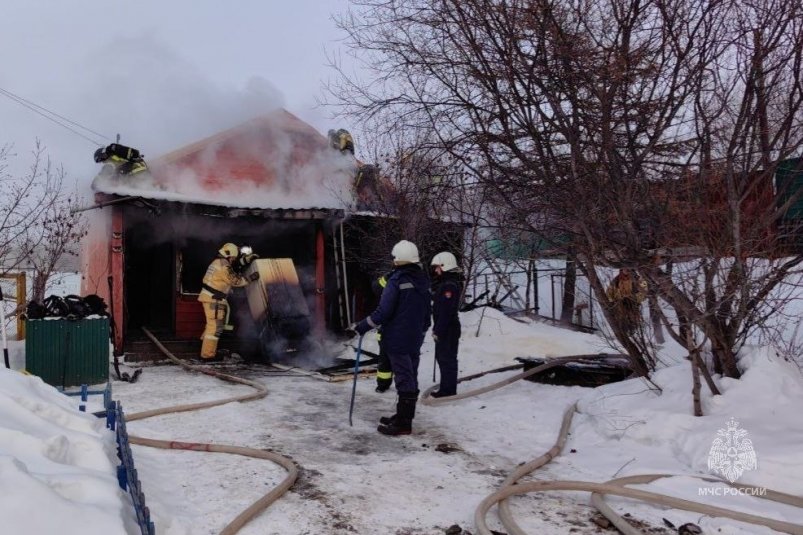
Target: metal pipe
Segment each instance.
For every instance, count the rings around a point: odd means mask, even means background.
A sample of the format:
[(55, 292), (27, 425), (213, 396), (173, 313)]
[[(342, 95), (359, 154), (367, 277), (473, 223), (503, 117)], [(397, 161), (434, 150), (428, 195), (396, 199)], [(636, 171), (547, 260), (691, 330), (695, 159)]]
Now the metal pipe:
[(347, 273), (345, 255), (345, 247), (344, 238), (343, 223), (341, 222), (339, 226), (341, 251), (340, 258), (342, 264), (343, 282), (344, 291), (346, 298), (345, 300), (346, 308), (347, 325), (352, 325), (352, 320), (351, 311), (348, 300), (348, 290)]
[(3, 349), (4, 363), (6, 368), (10, 370), (10, 363), (7, 340), (6, 324), (5, 309), (5, 303), (3, 294), (1, 286), (0, 289), (0, 328), (2, 331), (2, 339)]
[(128, 196), (124, 197), (102, 202), (87, 206), (78, 208), (74, 208), (70, 210), (71, 214), (87, 211), (95, 209), (99, 209), (111, 205), (118, 204), (132, 200), (141, 198), (137, 196)]

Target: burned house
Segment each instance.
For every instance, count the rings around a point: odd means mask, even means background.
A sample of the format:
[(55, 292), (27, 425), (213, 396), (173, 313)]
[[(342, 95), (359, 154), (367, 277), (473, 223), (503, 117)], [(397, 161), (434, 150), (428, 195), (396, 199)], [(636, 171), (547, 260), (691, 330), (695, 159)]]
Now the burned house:
[[(346, 217), (354, 203), (355, 182), (359, 164), (351, 153), (334, 150), (320, 132), (282, 109), (147, 162), (148, 172), (125, 175), (101, 174), (93, 181), (97, 210), (92, 210), (91, 231), (82, 245), (83, 293), (98, 293), (110, 303), (117, 328), (114, 337), (115, 348), (137, 359), (137, 354), (154, 353), (142, 334), (142, 326), (157, 334), (176, 354), (197, 354), (205, 321), (201, 304), (197, 300), (204, 272), (224, 242), (251, 246), (260, 258), (291, 259), (309, 316), (312, 336), (342, 329), (374, 303), (369, 281), (376, 269), (361, 262), (359, 232), (354, 227), (375, 225), (377, 218), (367, 214)], [(253, 324), (244, 290), (235, 290), (230, 297), (233, 331), (222, 336), (220, 346), (248, 355), (256, 352), (259, 325)]]
[[(92, 229), (83, 246), (83, 293), (99, 293), (109, 301), (116, 322), (115, 347), (134, 354), (144, 326), (170, 341), (186, 341), (187, 352), (193, 352), (205, 322), (201, 305), (197, 300), (203, 274), (220, 246), (226, 242), (250, 246), (263, 258), (292, 258), (315, 329), (337, 328), (349, 319), (335, 306), (339, 301), (337, 293), (344, 291), (343, 265), (335, 265), (335, 259), (342, 256), (339, 228), (348, 205), (355, 168), (355, 158), (330, 149), (324, 136), (288, 112), (277, 111), (150, 161), (148, 173), (98, 176), (93, 183), (99, 209), (92, 212)], [(235, 292), (231, 299), (233, 311), (247, 311), (243, 292)], [(253, 336), (242, 333), (228, 341), (244, 344)], [(245, 320), (238, 313), (230, 322), (242, 331)]]

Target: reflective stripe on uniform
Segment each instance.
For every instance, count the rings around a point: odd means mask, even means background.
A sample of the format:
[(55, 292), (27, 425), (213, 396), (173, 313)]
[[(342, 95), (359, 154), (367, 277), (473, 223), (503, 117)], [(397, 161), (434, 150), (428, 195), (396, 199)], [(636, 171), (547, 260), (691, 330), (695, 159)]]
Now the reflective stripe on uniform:
[(412, 289), (415, 287), (414, 284), (410, 283), (411, 282), (407, 282), (399, 285), (399, 289), (401, 290)]
[(376, 375), (377, 379), (382, 379), (387, 380), (392, 379), (392, 372), (377, 371)]
[(379, 287), (385, 288), (387, 284), (387, 278), (384, 276), (383, 276), (378, 279), (378, 284), (381, 286)]
[(368, 323), (372, 328), (376, 328), (380, 326), (379, 325), (375, 323), (372, 319), (370, 315), (366, 317), (367, 324)]

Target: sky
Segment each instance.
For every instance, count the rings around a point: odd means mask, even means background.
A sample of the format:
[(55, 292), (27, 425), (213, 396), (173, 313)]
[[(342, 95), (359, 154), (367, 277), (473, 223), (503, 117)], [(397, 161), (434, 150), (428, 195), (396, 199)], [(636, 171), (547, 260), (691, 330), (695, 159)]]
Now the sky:
[[(148, 158), (158, 156), (281, 106), (321, 130), (350, 126), (331, 118), (332, 110), (318, 105), (325, 81), (335, 76), (327, 58), (347, 58), (332, 16), (348, 10), (348, 0), (295, 0), (291, 2), (248, 0), (228, 3), (210, 0), (161, 2), (150, 0), (132, 3), (87, 0), (14, 2), (3, 0), (0, 24), (0, 87), (104, 135), (107, 144), (120, 134), (121, 142), (141, 149)], [(0, 95), (0, 144), (13, 144), (16, 157), (10, 168), (27, 167), (36, 138), (40, 139), (54, 163), (62, 163), (70, 178), (87, 185), (97, 170), (92, 155), (97, 146)]]
[[(592, 388), (547, 385), (523, 380), (465, 399), (418, 405), (411, 436), (387, 437), (375, 432), (378, 418), (393, 413), (395, 392), (375, 393), (373, 376), (358, 380), (352, 427), (348, 415), (353, 381), (329, 382), (300, 374), (271, 372), (262, 367), (246, 370), (219, 365), (217, 369), (264, 383), (269, 395), (259, 400), (130, 421), (128, 432), (150, 438), (265, 448), (293, 459), (302, 470), (293, 488), (245, 526), (240, 535), (266, 535), (407, 533), (441, 535), (454, 524), (475, 534), (474, 511), (511, 471), (549, 450), (556, 438), (565, 409), (579, 402), (564, 451), (530, 477), (546, 480), (602, 481), (636, 474), (665, 473), (677, 475), (637, 488), (803, 525), (803, 510), (750, 497), (724, 494), (726, 487), (697, 478), (723, 475), (708, 466), (717, 440), (734, 418), (749, 440), (758, 464), (744, 467), (737, 481), (799, 495), (803, 492), (803, 465), (800, 460), (803, 376), (797, 366), (764, 349), (746, 347), (741, 354), (742, 379), (714, 378), (724, 395), (715, 397), (702, 387), (703, 417), (693, 417), (689, 363), (671, 341), (663, 350), (665, 366), (652, 376), (662, 394), (638, 379)], [(12, 533), (109, 534), (133, 534), (130, 503), (116, 488), (113, 439), (93, 417), (77, 411), (78, 398), (66, 398), (38, 379), (0, 368), (0, 484), (2, 525)], [(134, 460), (158, 534), (169, 535), (214, 534), (284, 478), (285, 470), (270, 461), (195, 451), (165, 451), (134, 445)], [(460, 377), (513, 364), (517, 356), (556, 356), (611, 351), (602, 337), (559, 328), (541, 322), (519, 323), (492, 309), (477, 309), (461, 314)], [(113, 381), (113, 395), (128, 413), (253, 393), (253, 389), (169, 365), (146, 367), (136, 384)], [(530, 494), (512, 501), (513, 516), (527, 534), (599, 534), (587, 493)], [(628, 513), (659, 533), (665, 518), (676, 526), (692, 521), (706, 533), (757, 535), (777, 532), (729, 520), (611, 497), (606, 500), (619, 514)], [(418, 381), (422, 390), (431, 387), (434, 345), (429, 335), (423, 349)], [(511, 378), (519, 371), (508, 371), (459, 384), (461, 394)], [(24, 343), (13, 342), (11, 349), (12, 370), (24, 366)], [(493, 508), (486, 518), (490, 528), (505, 533)], [(376, 352), (376, 341), (370, 332), (363, 345)]]

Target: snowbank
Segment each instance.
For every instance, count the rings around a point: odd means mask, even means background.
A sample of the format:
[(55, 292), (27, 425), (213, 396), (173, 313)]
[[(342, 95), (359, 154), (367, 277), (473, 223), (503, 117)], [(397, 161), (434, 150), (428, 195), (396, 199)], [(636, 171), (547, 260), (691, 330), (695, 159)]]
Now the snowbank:
[[(709, 460), (718, 431), (727, 431), (729, 423), (745, 431), (757, 459), (756, 469), (745, 469), (736, 480), (736, 484), (750, 484), (797, 495), (803, 494), (803, 464), (800, 459), (803, 431), (799, 418), (803, 410), (803, 378), (798, 367), (777, 357), (772, 351), (765, 348), (747, 348), (740, 359), (743, 375), (742, 379), (715, 378), (723, 395), (712, 396), (703, 382), (702, 391), (703, 417), (692, 416), (691, 376), (690, 365), (686, 362), (657, 371), (653, 380), (664, 390), (660, 395), (641, 380), (632, 380), (595, 389), (583, 397), (577, 407), (581, 414), (576, 420), (568, 448), (575, 448), (581, 455), (572, 455), (572, 468), (603, 474), (608, 478), (648, 473), (662, 473), (724, 478), (709, 468)], [(650, 489), (683, 498), (803, 524), (803, 512), (755, 498), (725, 494), (723, 485), (687, 477), (664, 480), (649, 485)], [(660, 523), (662, 514), (674, 521), (697, 522), (705, 529), (724, 529), (723, 533), (771, 533), (755, 527), (736, 527), (739, 523), (712, 518), (701, 522), (696, 514), (674, 511), (674, 517), (657, 509), (637, 506), (641, 517)], [(634, 504), (625, 500), (614, 500), (629, 505), (621, 510), (633, 511)]]
[[(389, 438), (375, 432), (378, 418), (393, 413), (395, 395), (374, 393), (374, 378), (358, 380), (353, 428), (348, 421), (352, 381), (330, 383), (291, 374), (273, 374), (253, 368), (248, 377), (264, 382), (270, 394), (262, 400), (130, 422), (129, 431), (146, 437), (250, 446), (269, 449), (292, 457), (301, 467), (301, 476), (293, 489), (242, 530), (243, 535), (410, 533), (436, 535), (455, 523), (472, 532), (474, 508), (517, 466), (542, 454), (554, 444), (564, 410), (578, 399), (580, 408), (563, 453), (532, 476), (536, 478), (604, 481), (621, 476), (648, 473), (668, 473), (682, 476), (649, 484), (649, 490), (803, 524), (803, 512), (750, 497), (705, 495), (701, 491), (725, 487), (688, 476), (710, 476), (707, 459), (717, 433), (734, 417), (751, 438), (758, 464), (736, 481), (802, 494), (803, 464), (799, 462), (803, 431), (803, 379), (797, 367), (781, 360), (766, 350), (750, 349), (740, 358), (745, 376), (739, 381), (716, 378), (724, 395), (713, 398), (703, 387), (704, 418), (692, 417), (691, 370), (685, 359), (656, 373), (653, 380), (664, 389), (660, 396), (639, 379), (592, 389), (518, 381), (499, 390), (440, 406), (418, 406), (412, 437)], [(285, 472), (271, 463), (201, 452), (156, 450), (135, 445), (136, 462), (157, 528), (166, 535), (216, 533), (238, 512), (279, 482)], [(490, 308), (461, 314), (463, 329), (459, 360), (460, 376), (513, 364), (516, 356), (557, 356), (612, 351), (603, 339), (537, 322), (517, 322)], [(243, 394), (249, 389), (170, 366), (149, 366), (138, 383), (115, 383), (115, 396), (129, 412)], [(527, 533), (598, 533), (587, 493), (547, 493), (513, 499), (515, 517)], [(728, 520), (703, 518), (698, 515), (612, 497), (612, 506), (657, 527), (667, 518), (677, 526), (690, 521), (701, 525), (707, 533), (751, 535), (772, 532)], [(428, 336), (423, 349), (419, 378), (422, 390), (432, 385), (433, 343)], [(486, 376), (458, 387), (462, 391), (481, 387), (517, 373), (512, 371)], [(375, 338), (368, 336), (364, 347), (375, 350)], [(488, 516), (492, 529), (500, 529), (493, 513)]]
[(0, 497), (0, 515), (5, 533), (106, 535), (126, 533), (125, 525), (131, 523), (130, 504), (127, 495), (120, 490), (116, 478), (116, 459), (114, 433), (105, 430), (105, 420), (78, 411), (76, 401), (65, 396), (38, 378), (0, 368)]

